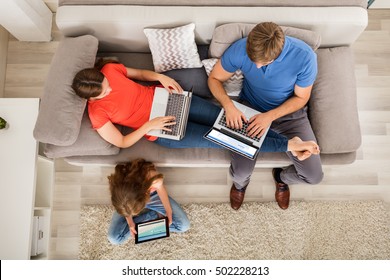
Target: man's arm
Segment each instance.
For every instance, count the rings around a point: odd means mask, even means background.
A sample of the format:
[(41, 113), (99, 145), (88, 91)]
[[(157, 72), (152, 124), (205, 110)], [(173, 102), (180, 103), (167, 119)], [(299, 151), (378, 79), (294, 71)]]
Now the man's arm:
[(306, 105), (309, 100), (311, 95), (312, 85), (304, 88), (295, 85), (294, 90), (294, 95), (288, 99), (278, 107), (267, 112), (260, 114), (254, 116), (249, 120), (250, 124), (248, 128), (249, 135), (254, 136), (260, 136), (264, 133), (266, 128), (270, 126), (273, 121), (281, 117), (294, 112), (302, 108)]
[(247, 121), (243, 113), (235, 107), (232, 101), (228, 95), (227, 95), (226, 91), (223, 86), (223, 82), (229, 79), (234, 73), (227, 72), (222, 66), (220, 60), (218, 60), (210, 74), (208, 80), (208, 85), (213, 95), (218, 101), (224, 109), (226, 113), (226, 121), (228, 126), (233, 128), (237, 128), (237, 129), (242, 127), (242, 120)]

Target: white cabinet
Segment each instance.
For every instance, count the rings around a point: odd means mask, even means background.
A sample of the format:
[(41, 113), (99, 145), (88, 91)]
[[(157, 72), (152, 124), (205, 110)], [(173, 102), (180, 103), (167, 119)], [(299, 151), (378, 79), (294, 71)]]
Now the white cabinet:
[(33, 258), (48, 258), (52, 198), (52, 192), (54, 173), (54, 165), (53, 161), (38, 156), (38, 143), (33, 137), (33, 131), (38, 114), (39, 98), (0, 98), (0, 116), (9, 123), (9, 127), (0, 131), (0, 221), (2, 230), (0, 232), (0, 259), (4, 260), (11, 259), (30, 259), (33, 230), (33, 215), (43, 216), (45, 223), (42, 229), (43, 233), (43, 253)]
[[(43, 223), (43, 225), (37, 229), (33, 227), (31, 236), (32, 238), (32, 243), (39, 242), (42, 249), (40, 254), (35, 255), (31, 249), (31, 258), (38, 259), (44, 259), (48, 258), (50, 239), (51, 211), (52, 213), (52, 197), (54, 182), (54, 162), (44, 157), (38, 156), (37, 161), (37, 174), (35, 195), (34, 212), (34, 216), (40, 217), (40, 223)], [(37, 230), (35, 233), (34, 235), (34, 230)]]

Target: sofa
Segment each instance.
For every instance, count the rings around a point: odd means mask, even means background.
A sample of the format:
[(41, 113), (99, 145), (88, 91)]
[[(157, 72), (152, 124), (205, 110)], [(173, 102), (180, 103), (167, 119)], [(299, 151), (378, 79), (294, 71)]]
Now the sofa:
[[(351, 46), (367, 26), (367, 1), (363, 0), (223, 0), (200, 0), (196, 2), (183, 0), (60, 0), (56, 15), (56, 23), (63, 36), (54, 55), (41, 99), (40, 110), (33, 135), (43, 146), (43, 153), (50, 158), (64, 158), (68, 163), (76, 165), (111, 165), (139, 157), (154, 161), (158, 166), (181, 167), (218, 167), (229, 166), (230, 154), (228, 150), (199, 148), (183, 149), (168, 149), (142, 139), (130, 148), (121, 149), (106, 142), (92, 128), (88, 117), (86, 101), (76, 96), (70, 86), (75, 73), (84, 68), (92, 67), (98, 57), (117, 59), (128, 67), (148, 69), (162, 72), (176, 79), (187, 90), (194, 84), (194, 94), (214, 100), (207, 86), (207, 75), (215, 62), (232, 42), (245, 36), (256, 23), (263, 21), (272, 21), (282, 26), (285, 34), (304, 40), (316, 51), (318, 62), (318, 75), (313, 87), (311, 99), (307, 105), (309, 118), (321, 149), (322, 164), (349, 164), (355, 161), (357, 148), (362, 144), (357, 107), (353, 52)], [(283, 153), (265, 153), (258, 156), (256, 167), (286, 166), (290, 164), (289, 158)], [(240, 73), (235, 73), (232, 80), (224, 85), (233, 99), (237, 98), (242, 80)], [(187, 54), (181, 61), (169, 64), (181, 53)], [(123, 134), (131, 132), (130, 128), (118, 126)], [(161, 44), (170, 35), (170, 42)]]

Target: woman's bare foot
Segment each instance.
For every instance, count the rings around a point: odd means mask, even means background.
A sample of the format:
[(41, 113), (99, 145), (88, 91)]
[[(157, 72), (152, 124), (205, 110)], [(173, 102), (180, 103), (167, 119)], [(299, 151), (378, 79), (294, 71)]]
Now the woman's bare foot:
[(318, 154), (320, 153), (320, 149), (318, 145), (313, 141), (302, 141), (298, 136), (294, 137), (288, 141), (288, 151), (291, 151), (292, 154), (300, 160), (302, 161), (308, 158), (313, 154)]

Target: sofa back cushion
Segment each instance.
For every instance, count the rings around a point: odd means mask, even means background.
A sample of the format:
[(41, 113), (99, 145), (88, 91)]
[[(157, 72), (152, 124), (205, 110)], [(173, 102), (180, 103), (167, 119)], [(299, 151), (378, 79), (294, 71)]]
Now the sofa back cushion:
[(353, 55), (351, 47), (338, 47), (336, 48), (322, 48), (317, 50), (318, 68), (318, 74), (313, 86), (311, 97), (309, 101), (309, 118), (314, 132), (323, 154), (344, 153), (354, 152), (361, 146), (361, 134), (359, 122), (357, 103), (356, 84)]
[[(213, 58), (220, 58), (226, 49), (234, 42), (242, 38), (247, 37), (249, 33), (257, 24), (245, 23), (230, 23), (219, 26), (215, 28), (209, 50), (209, 56)], [(303, 41), (309, 45), (313, 50), (317, 50), (320, 45), (321, 39), (320, 35), (312, 31), (298, 28), (282, 26), (281, 27), (286, 36), (294, 37)]]
[(367, 7), (367, 0), (313, 0), (309, 1), (305, 0), (277, 0), (279, 1), (271, 0), (223, 0), (225, 1), (217, 0), (200, 0), (196, 1), (180, 0), (58, 0), (59, 6), (68, 5), (153, 5), (170, 6), (174, 5), (181, 6), (323, 6), (327, 7), (332, 6), (360, 6), (364, 8)]
[(35, 139), (40, 142), (63, 146), (71, 145), (75, 142), (79, 134), (82, 119), (86, 104), (86, 100), (77, 96), (71, 87), (74, 76), (79, 71), (85, 68), (93, 67), (98, 49), (98, 40), (94, 37), (90, 35), (86, 35), (75, 38), (65, 38), (61, 40), (52, 61), (48, 75), (45, 83), (43, 95), (41, 100), (40, 109), (36, 124), (33, 132)]
[[(146, 28), (170, 28), (195, 22), (195, 38), (197, 45), (210, 44), (214, 29), (222, 24), (231, 22), (250, 23), (257, 23), (263, 21), (271, 21), (284, 26), (289, 26), (311, 30), (321, 35), (321, 47), (329, 47), (353, 44), (366, 27), (368, 22), (367, 10), (359, 6), (345, 6), (353, 0), (342, 1), (344, 5), (331, 5), (339, 1), (333, 1), (329, 3), (325, 0), (321, 0), (325, 6), (318, 6), (317, 2), (300, 0), (300, 6), (296, 1), (290, 0), (289, 5), (284, 5), (278, 1), (252, 1), (253, 5), (248, 4), (244, 1), (229, 1), (230, 3), (235, 2), (235, 6), (228, 5), (223, 1), (217, 6), (202, 0), (194, 6), (192, 1), (181, 1), (192, 5), (188, 6), (180, 5), (170, 5), (169, 1), (144, 1), (145, 4), (109, 5), (113, 1), (101, 1), (104, 5), (79, 4), (79, 1), (74, 1), (74, 5), (67, 5), (59, 6), (56, 13), (56, 23), (62, 34), (66, 36), (78, 36), (86, 34), (92, 34), (99, 39), (99, 50), (109, 52), (150, 52), (148, 41), (143, 31)], [(202, 1), (203, 5), (199, 5)]]

